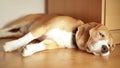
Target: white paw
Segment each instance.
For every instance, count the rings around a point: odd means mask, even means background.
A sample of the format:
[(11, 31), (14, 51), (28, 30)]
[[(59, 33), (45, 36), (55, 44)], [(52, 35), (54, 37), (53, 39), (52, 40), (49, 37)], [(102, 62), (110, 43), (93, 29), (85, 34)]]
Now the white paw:
[(12, 41), (10, 42), (6, 42), (4, 46), (3, 47), (5, 52), (10, 52), (15, 50), (19, 48), (18, 44), (20, 44), (16, 41)]
[(33, 54), (34, 53), (34, 49), (33, 51), (31, 45), (28, 45), (23, 49), (22, 56), (29, 56)]

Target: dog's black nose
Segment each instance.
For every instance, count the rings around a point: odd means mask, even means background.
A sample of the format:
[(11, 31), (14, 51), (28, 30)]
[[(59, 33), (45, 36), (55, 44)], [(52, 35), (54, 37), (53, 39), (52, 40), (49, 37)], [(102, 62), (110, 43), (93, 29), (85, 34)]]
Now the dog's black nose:
[(108, 51), (108, 47), (104, 45), (102, 45), (101, 52), (103, 53), (107, 53)]

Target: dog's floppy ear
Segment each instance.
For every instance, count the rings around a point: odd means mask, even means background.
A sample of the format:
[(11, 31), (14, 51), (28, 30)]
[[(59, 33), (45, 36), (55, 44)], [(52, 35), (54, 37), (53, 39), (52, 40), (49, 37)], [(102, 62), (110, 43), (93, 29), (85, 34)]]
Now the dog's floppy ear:
[(89, 31), (94, 27), (99, 24), (97, 23), (94, 22), (90, 23), (84, 24), (78, 27), (78, 31), (76, 33), (76, 39), (77, 45), (79, 49), (86, 50), (86, 46), (87, 48), (86, 44), (90, 36)]
[(90, 38), (92, 38), (92, 39), (97, 41), (99, 38), (101, 33), (102, 34), (101, 32), (99, 35), (97, 30), (96, 32), (96, 27), (94, 27), (90, 29), (89, 32)]
[(85, 35), (86, 31), (85, 32), (86, 28), (85, 30), (85, 24), (83, 25), (78, 27), (78, 31), (77, 31), (75, 36), (76, 38), (77, 47), (82, 50), (84, 50), (85, 46), (84, 47), (85, 43), (86, 38), (87, 39)]

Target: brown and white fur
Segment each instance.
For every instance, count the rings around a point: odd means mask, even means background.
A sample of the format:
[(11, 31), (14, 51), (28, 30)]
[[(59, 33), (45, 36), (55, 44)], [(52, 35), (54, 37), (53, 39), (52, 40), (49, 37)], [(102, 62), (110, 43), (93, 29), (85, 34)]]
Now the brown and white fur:
[[(74, 41), (76, 42), (78, 49), (85, 51), (89, 53), (93, 53), (95, 55), (105, 56), (110, 54), (110, 53), (114, 48), (113, 40), (111, 36), (109, 31), (108, 30), (105, 26), (101, 24), (95, 23), (94, 22), (85, 24), (80, 20), (73, 18), (69, 16), (47, 15), (49, 14), (32, 14), (21, 18), (7, 25), (3, 28), (0, 31), (0, 38), (9, 37), (20, 37), (19, 39), (8, 42), (5, 43), (4, 48), (5, 52), (10, 52), (18, 49), (22, 47), (24, 47), (22, 53), (23, 56), (29, 56), (39, 51), (42, 51), (47, 49), (64, 48), (74, 48), (76, 47), (73, 42)], [(29, 43), (34, 40), (36, 39), (40, 39), (41, 41), (37, 43)]]

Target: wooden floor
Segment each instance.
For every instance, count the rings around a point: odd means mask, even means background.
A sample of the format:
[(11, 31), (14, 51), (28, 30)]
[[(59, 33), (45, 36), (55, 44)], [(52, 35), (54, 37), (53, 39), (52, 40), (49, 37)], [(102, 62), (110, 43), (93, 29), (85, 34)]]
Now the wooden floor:
[(0, 39), (0, 68), (120, 68), (120, 45), (117, 45), (115, 50), (111, 53), (111, 55), (107, 57), (103, 57), (95, 56), (94, 55), (83, 52), (76, 49), (60, 49), (48, 50), (40, 52), (37, 53), (29, 57), (23, 57), (20, 55), (20, 51), (19, 50), (14, 52), (9, 53), (5, 53), (2, 48), (4, 44), (4, 42), (11, 40), (12, 39)]

